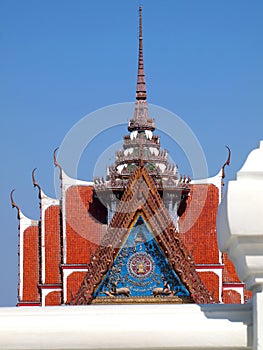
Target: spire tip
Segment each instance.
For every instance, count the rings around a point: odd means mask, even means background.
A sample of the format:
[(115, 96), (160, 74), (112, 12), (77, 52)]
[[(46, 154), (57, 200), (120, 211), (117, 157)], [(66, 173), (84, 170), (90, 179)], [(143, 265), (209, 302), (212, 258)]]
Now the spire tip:
[(138, 65), (137, 83), (136, 94), (136, 100), (145, 100), (147, 99), (146, 88), (145, 77), (144, 68), (143, 49), (143, 43), (142, 24), (142, 5), (140, 5), (139, 8), (139, 46)]

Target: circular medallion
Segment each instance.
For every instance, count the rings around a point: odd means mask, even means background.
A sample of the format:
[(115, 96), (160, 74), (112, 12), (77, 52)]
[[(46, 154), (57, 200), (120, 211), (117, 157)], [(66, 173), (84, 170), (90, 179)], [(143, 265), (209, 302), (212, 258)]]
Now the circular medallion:
[(154, 267), (154, 262), (151, 256), (148, 254), (144, 252), (139, 252), (141, 253), (136, 253), (132, 255), (129, 259), (127, 264), (128, 266), (128, 270), (131, 275), (137, 278), (143, 278), (148, 277), (153, 273)]

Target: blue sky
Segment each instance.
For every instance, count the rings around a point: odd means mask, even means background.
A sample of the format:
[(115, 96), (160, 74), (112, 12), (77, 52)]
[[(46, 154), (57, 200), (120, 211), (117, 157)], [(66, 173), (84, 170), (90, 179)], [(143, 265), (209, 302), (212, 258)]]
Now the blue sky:
[[(39, 216), (37, 192), (32, 186), (31, 171), (37, 166), (36, 178), (45, 192), (51, 196), (55, 196), (54, 183), (53, 150), (60, 145), (67, 132), (84, 116), (100, 108), (113, 104), (134, 101), (137, 64), (138, 38), (138, 14), (139, 0), (77, 0), (35, 1), (0, 0), (0, 68), (1, 170), (0, 193), (1, 197), (0, 266), (0, 306), (16, 305), (17, 265), (17, 227), (16, 212), (10, 208), (9, 192), (16, 187), (15, 198), (25, 215), (36, 220)], [(262, 138), (263, 116), (263, 48), (262, 44), (263, 30), (262, 14), (263, 4), (262, 0), (163, 0), (142, 0), (143, 13), (144, 53), (148, 99), (150, 103), (166, 108), (181, 117), (192, 129), (203, 148), (211, 177), (218, 172), (226, 157), (225, 145), (231, 146), (232, 154), (231, 166), (227, 169), (227, 179), (233, 179), (251, 150), (256, 147)], [(78, 170), (79, 178), (91, 180), (95, 159), (99, 156), (98, 147), (119, 141), (126, 132), (126, 128), (118, 128), (110, 134), (101, 135), (95, 151), (83, 156)], [(189, 169), (177, 148), (170, 151), (183, 173)], [(169, 147), (169, 140), (163, 140), (163, 147)]]

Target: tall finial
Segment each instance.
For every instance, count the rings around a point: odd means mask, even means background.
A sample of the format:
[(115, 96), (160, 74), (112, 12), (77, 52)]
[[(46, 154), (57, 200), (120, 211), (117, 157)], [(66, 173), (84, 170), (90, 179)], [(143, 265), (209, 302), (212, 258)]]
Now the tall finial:
[(144, 69), (143, 50), (143, 45), (142, 26), (142, 7), (140, 4), (139, 11), (139, 47), (138, 66), (137, 82), (136, 95), (136, 100), (146, 100), (147, 98), (146, 89), (145, 76)]

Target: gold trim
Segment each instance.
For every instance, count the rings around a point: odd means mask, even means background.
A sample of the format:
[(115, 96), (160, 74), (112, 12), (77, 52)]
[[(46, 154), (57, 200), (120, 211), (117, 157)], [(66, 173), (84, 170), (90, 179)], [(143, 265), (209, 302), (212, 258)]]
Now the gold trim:
[(183, 304), (194, 303), (192, 299), (189, 297), (185, 297), (181, 298), (177, 296), (165, 297), (160, 296), (158, 297), (116, 297), (112, 298), (108, 297), (99, 297), (93, 300), (92, 300), (91, 304)]

